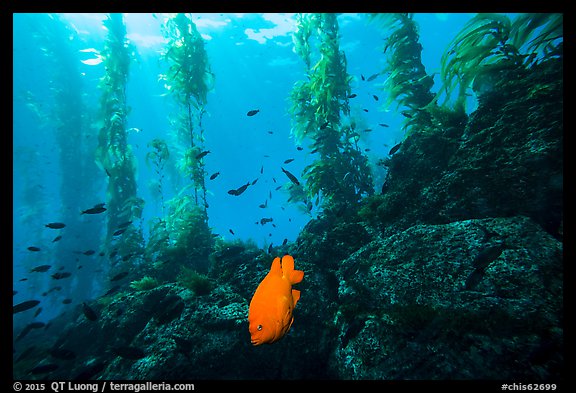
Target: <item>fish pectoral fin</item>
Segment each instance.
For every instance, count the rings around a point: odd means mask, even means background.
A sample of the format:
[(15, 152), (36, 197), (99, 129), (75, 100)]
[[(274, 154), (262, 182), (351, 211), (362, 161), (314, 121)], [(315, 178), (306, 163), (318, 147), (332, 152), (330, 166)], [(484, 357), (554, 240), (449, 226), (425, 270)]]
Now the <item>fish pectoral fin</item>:
[(292, 289), (292, 295), (294, 308), (300, 298), (300, 291), (298, 290)]
[(300, 283), (303, 279), (304, 275), (304, 272), (301, 270), (294, 270), (290, 273), (289, 280), (291, 284), (296, 284)]
[(292, 285), (301, 282), (304, 276), (304, 272), (300, 270), (294, 270), (294, 260), (292, 256), (288, 255), (284, 255), (281, 260), (281, 264), (283, 275), (286, 276), (289, 281)]

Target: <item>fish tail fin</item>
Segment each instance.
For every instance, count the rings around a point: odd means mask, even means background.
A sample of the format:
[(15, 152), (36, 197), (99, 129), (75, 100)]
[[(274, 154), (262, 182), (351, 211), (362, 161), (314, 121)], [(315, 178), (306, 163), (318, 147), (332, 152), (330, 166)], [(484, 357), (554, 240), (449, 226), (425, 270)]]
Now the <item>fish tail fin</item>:
[(298, 290), (292, 289), (293, 304), (295, 308), (295, 306), (300, 298), (300, 291)]
[(304, 276), (304, 272), (300, 270), (294, 270), (294, 261), (293, 257), (289, 255), (285, 255), (282, 259), (282, 269), (284, 276), (286, 276), (291, 284), (296, 284), (301, 282)]

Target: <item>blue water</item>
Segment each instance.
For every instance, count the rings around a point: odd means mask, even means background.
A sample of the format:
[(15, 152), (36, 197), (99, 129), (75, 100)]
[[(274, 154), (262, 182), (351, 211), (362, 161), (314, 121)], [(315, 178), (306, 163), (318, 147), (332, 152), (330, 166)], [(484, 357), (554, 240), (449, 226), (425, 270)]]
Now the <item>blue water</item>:
[[(299, 177), (303, 169), (314, 160), (306, 143), (298, 143), (291, 134), (291, 120), (288, 112), (290, 92), (295, 82), (304, 78), (305, 64), (293, 51), (292, 36), (295, 26), (295, 15), (289, 14), (193, 14), (193, 20), (203, 37), (215, 83), (207, 98), (206, 114), (203, 119), (208, 154), (205, 159), (207, 175), (221, 172), (215, 180), (207, 180), (209, 226), (226, 240), (251, 240), (262, 248), (295, 240), (308, 221), (319, 213), (315, 208), (309, 213), (296, 204), (287, 202), (288, 195), (277, 187), (289, 181), (279, 168), (284, 167)], [(105, 218), (101, 216), (83, 216), (83, 228), (66, 228), (61, 232), (46, 228), (45, 224), (58, 221), (73, 208), (64, 203), (61, 187), (60, 147), (55, 135), (55, 75), (60, 64), (47, 54), (42, 28), (47, 16), (43, 14), (14, 14), (13, 81), (13, 236), (14, 303), (35, 298), (55, 285), (49, 276), (28, 272), (32, 267), (44, 264), (77, 268), (73, 280), (90, 284), (66, 287), (58, 297), (47, 296), (38, 320), (46, 321), (67, 308), (60, 300), (71, 295), (74, 304), (94, 298), (107, 288), (98, 278), (107, 268), (105, 259), (80, 253), (87, 250), (99, 250), (106, 232)], [(142, 229), (146, 240), (151, 219), (162, 216), (161, 205), (148, 184), (157, 179), (153, 166), (147, 165), (148, 144), (155, 138), (170, 139), (169, 116), (178, 111), (158, 75), (165, 73), (168, 65), (159, 58), (165, 44), (160, 27), (166, 16), (161, 14), (124, 14), (128, 38), (134, 47), (127, 90), (127, 102), (131, 109), (128, 117), (129, 141), (137, 160), (137, 193), (145, 202)], [(385, 66), (383, 29), (364, 14), (343, 14), (338, 17), (341, 49), (345, 51), (349, 74), (353, 76), (352, 91), (358, 95), (350, 104), (359, 127), (372, 128), (372, 132), (363, 134), (360, 144), (370, 160), (377, 191), (382, 185), (386, 171), (375, 163), (405, 136), (400, 126), (403, 118), (395, 106), (383, 109), (382, 104), (386, 97), (381, 88), (385, 75), (368, 82), (361, 80), (381, 71)], [(95, 147), (99, 128), (97, 116), (101, 95), (98, 83), (104, 72), (102, 63), (93, 65), (82, 63), (95, 57), (88, 49), (101, 50), (106, 36), (102, 23), (105, 14), (61, 14), (61, 23), (70, 29), (69, 55), (73, 57), (70, 80), (79, 82), (91, 132), (79, 145)], [(429, 75), (439, 71), (441, 55), (452, 38), (473, 14), (418, 14), (414, 17), (420, 27), (420, 41), (423, 45), (422, 60)], [(90, 187), (69, 191), (80, 195), (76, 205), (86, 209), (106, 200), (105, 174), (94, 169)], [(164, 187), (164, 200), (172, 199), (181, 189), (168, 177)], [(240, 196), (231, 196), (226, 192), (256, 179), (257, 183)], [(30, 316), (15, 315), (15, 325), (29, 322)], [(259, 219), (272, 216), (274, 224), (260, 225)], [(246, 113), (254, 108), (261, 111), (255, 116), (247, 118)], [(63, 234), (62, 244), (52, 241), (59, 232)], [(35, 253), (28, 250), (29, 245), (41, 247), (41, 252)], [(93, 165), (94, 157), (86, 156), (87, 165)], [(389, 124), (388, 128), (378, 127), (379, 123)], [(267, 201), (265, 210), (258, 206)], [(295, 161), (284, 165), (290, 157)]]

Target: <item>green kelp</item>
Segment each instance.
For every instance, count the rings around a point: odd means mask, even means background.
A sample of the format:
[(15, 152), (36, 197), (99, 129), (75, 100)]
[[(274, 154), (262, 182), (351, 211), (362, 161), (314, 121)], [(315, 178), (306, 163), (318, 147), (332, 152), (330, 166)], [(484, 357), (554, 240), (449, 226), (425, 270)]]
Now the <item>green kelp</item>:
[(520, 14), (513, 20), (504, 15), (494, 14), (479, 14), (470, 20), (450, 43), (441, 60), (441, 78), (443, 85), (442, 93), (447, 104), (457, 89), (455, 100), (452, 104), (456, 111), (465, 111), (466, 95), (470, 88), (477, 93), (493, 88), (495, 78), (499, 79), (509, 77), (546, 58), (556, 55), (562, 46), (563, 27), (563, 14)]
[(131, 147), (128, 143), (128, 137), (126, 125), (129, 109), (126, 101), (126, 88), (129, 72), (131, 46), (126, 37), (126, 27), (121, 14), (110, 14), (103, 22), (108, 34), (101, 54), (106, 72), (100, 81), (99, 87), (102, 93), (101, 105), (103, 124), (98, 137), (99, 144), (96, 151), (96, 158), (98, 163), (104, 170), (108, 176), (107, 203), (108, 231), (106, 241), (108, 250), (112, 247), (112, 242), (122, 256), (135, 255), (141, 255), (144, 243), (140, 227), (131, 225), (121, 237), (113, 236), (121, 223), (141, 218), (144, 200), (137, 197), (136, 170), (136, 161)]
[(156, 197), (160, 202), (162, 211), (164, 214), (164, 198), (163, 187), (165, 174), (164, 173), (164, 169), (166, 162), (169, 158), (170, 154), (167, 143), (163, 139), (156, 138), (147, 144), (150, 149), (146, 156), (146, 162), (149, 166), (153, 166), (158, 179), (151, 181), (151, 188), (155, 191), (151, 194)]
[[(302, 177), (305, 181), (301, 186), (293, 182), (288, 188), (293, 201), (302, 201), (309, 211), (313, 200), (325, 210), (352, 203), (358, 203), (363, 196), (373, 193), (372, 178), (366, 156), (361, 152), (357, 144), (359, 135), (355, 130), (355, 123), (350, 118), (349, 97), (351, 93), (350, 83), (352, 78), (347, 72), (347, 64), (344, 52), (339, 49), (338, 23), (336, 14), (299, 14), (297, 18), (297, 29), (293, 37), (296, 52), (306, 63), (307, 79), (296, 82), (290, 96), (291, 106), (289, 111), (292, 116), (292, 134), (298, 143), (308, 140), (312, 141), (309, 149), (320, 154), (318, 158), (304, 169)], [(298, 187), (304, 187), (305, 199), (296, 199), (300, 194)]]
[(379, 22), (383, 29), (387, 32), (385, 42), (384, 52), (387, 56), (387, 65), (381, 74), (387, 76), (382, 88), (388, 95), (382, 106), (387, 109), (395, 102), (403, 109), (402, 113), (406, 118), (404, 126), (409, 132), (412, 128), (418, 129), (430, 123), (430, 114), (422, 109), (432, 101), (434, 95), (430, 90), (434, 84), (433, 77), (427, 74), (421, 59), (422, 46), (419, 41), (418, 27), (411, 14), (395, 13), (391, 14), (373, 14), (371, 19)]
[[(481, 36), (490, 36), (492, 30), (498, 29), (485, 26), (488, 20), (507, 26), (505, 17), (484, 14), (472, 19), (457, 36), (456, 42), (466, 42), (473, 47), (452, 44), (446, 53), (454, 57), (454, 66), (469, 74), (466, 78), (472, 85), (465, 91), (474, 93), (478, 100), (476, 109), (468, 115), (464, 110), (464, 97), (459, 110), (437, 98), (445, 93), (440, 93), (422, 110), (432, 113), (432, 122), (407, 135), (401, 147), (387, 163), (389, 170), (382, 194), (368, 199), (360, 212), (363, 219), (397, 227), (412, 226), (415, 222), (442, 223), (465, 219), (520, 214), (531, 217), (555, 236), (559, 236), (558, 231), (562, 221), (562, 68), (562, 37), (555, 33), (559, 15), (537, 16), (520, 16), (510, 23), (509, 31), (518, 31), (504, 36), (504, 43), (513, 43), (515, 35), (519, 52), (508, 48), (510, 55), (495, 53), (485, 58), (494, 66), (483, 68), (482, 64), (472, 68), (475, 60), (471, 58), (467, 63), (456, 61), (459, 57), (451, 51), (474, 51), (474, 46), (479, 46)], [(528, 35), (521, 26), (535, 27), (529, 22), (533, 18), (537, 18), (540, 28)], [(538, 48), (537, 55), (530, 59), (522, 48)], [(525, 38), (528, 42), (520, 44), (520, 36)], [(498, 65), (512, 65), (508, 69)], [(458, 78), (464, 78), (464, 74), (458, 74)]]
[[(166, 46), (162, 57), (169, 65), (168, 72), (160, 77), (165, 80), (165, 87), (174, 98), (179, 108), (178, 112), (173, 115), (170, 121), (176, 136), (177, 150), (181, 152), (180, 167), (181, 172), (192, 181), (195, 203), (203, 206), (206, 211), (206, 193), (204, 161), (204, 130), (202, 123), (208, 92), (213, 88), (213, 77), (204, 45), (204, 41), (191, 18), (188, 14), (180, 13), (166, 20), (162, 27), (162, 33), (168, 42)], [(200, 201), (199, 192), (203, 193)]]
[(196, 271), (183, 266), (176, 280), (183, 286), (193, 291), (196, 296), (200, 296), (209, 294), (213, 290), (214, 285), (209, 278), (205, 275), (201, 274)]
[(209, 262), (209, 256), (212, 251), (214, 242), (212, 234), (207, 222), (207, 217), (203, 208), (195, 204), (194, 197), (185, 194), (185, 189), (167, 202), (167, 214), (165, 219), (156, 218), (151, 223), (150, 238), (145, 251), (146, 259), (154, 262), (152, 266), (153, 271), (146, 272), (153, 277), (162, 280), (174, 280), (183, 265), (203, 273), (208, 272)]

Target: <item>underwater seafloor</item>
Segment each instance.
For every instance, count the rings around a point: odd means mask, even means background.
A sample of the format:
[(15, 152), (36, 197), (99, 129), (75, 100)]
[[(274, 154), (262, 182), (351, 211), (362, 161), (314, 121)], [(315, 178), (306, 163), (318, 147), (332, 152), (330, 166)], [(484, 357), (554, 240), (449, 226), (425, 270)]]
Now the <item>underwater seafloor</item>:
[[(118, 244), (118, 236), (109, 235), (127, 222), (137, 220), (137, 208), (125, 210), (127, 186), (122, 158), (105, 153), (99, 159), (108, 172), (109, 199), (106, 203), (110, 217), (105, 251), (122, 257), (121, 268), (111, 269), (110, 291), (52, 319), (42, 334), (34, 326), (14, 331), (13, 375), (15, 379), (215, 380), (264, 379), (472, 380), (561, 381), (564, 376), (563, 297), (563, 45), (549, 41), (543, 56), (530, 58), (506, 41), (483, 41), (502, 31), (501, 18), (479, 20), (461, 35), (452, 66), (461, 84), (468, 83), (478, 98), (477, 108), (470, 113), (436, 102), (419, 61), (420, 48), (410, 18), (400, 17), (390, 23), (389, 54), (398, 69), (387, 88), (405, 89), (391, 93), (405, 109), (407, 134), (399, 147), (381, 162), (387, 169), (385, 183), (374, 192), (365, 192), (364, 163), (341, 126), (350, 93), (338, 51), (329, 51), (337, 43), (333, 18), (317, 16), (302, 22), (312, 33), (309, 84), (301, 84), (295, 97), (295, 127), (314, 142), (320, 156), (306, 177), (298, 172), (290, 187), (303, 189), (296, 196), (309, 202), (322, 193), (322, 212), (308, 222), (295, 241), (265, 249), (247, 241), (215, 242), (198, 208), (183, 216), (189, 226), (160, 220), (145, 249), (130, 249), (134, 243)], [(301, 292), (290, 331), (275, 344), (252, 347), (247, 322), (249, 301), (275, 256), (292, 255), (305, 275), (297, 287)], [(113, 88), (100, 105), (114, 107), (100, 137), (109, 142), (122, 137), (122, 114)], [(195, 146), (188, 158), (193, 174), (202, 173), (202, 147)], [(340, 90), (316, 75), (326, 66), (332, 82), (342, 75)], [(166, 231), (182, 232), (170, 246), (162, 242)], [(329, 180), (346, 173), (351, 186)], [(480, 56), (490, 60), (490, 67), (471, 62)], [(135, 226), (126, 223), (128, 236), (137, 237)], [(538, 20), (545, 31), (555, 21)], [(475, 43), (474, 58), (463, 46)], [(176, 213), (194, 205), (188, 199)], [(322, 23), (325, 31), (316, 32), (314, 23)], [(171, 81), (183, 84), (176, 70)], [(162, 146), (158, 145), (156, 160), (161, 160)], [(114, 275), (129, 272), (129, 280)], [(314, 50), (323, 50), (323, 57), (314, 56)], [(204, 180), (195, 178), (198, 191)], [(124, 191), (114, 194), (114, 184)]]

